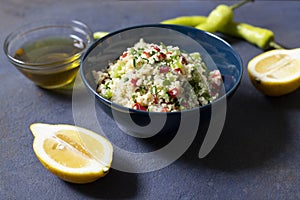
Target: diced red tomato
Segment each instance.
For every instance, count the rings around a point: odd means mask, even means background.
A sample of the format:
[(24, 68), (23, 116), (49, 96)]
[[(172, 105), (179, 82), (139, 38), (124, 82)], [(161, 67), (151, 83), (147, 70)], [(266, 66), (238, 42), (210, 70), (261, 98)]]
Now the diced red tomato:
[(211, 76), (212, 78), (216, 78), (221, 79), (222, 77), (222, 76), (219, 70), (215, 70), (211, 72)]
[(182, 72), (181, 68), (177, 68), (173, 70), (175, 71), (179, 74), (182, 74)]
[(172, 98), (176, 98), (179, 94), (179, 90), (176, 88), (174, 88), (170, 90), (169, 89), (168, 93)]
[(163, 60), (166, 59), (166, 54), (162, 53), (161, 52), (158, 56), (159, 60)]
[(138, 110), (146, 111), (147, 109), (143, 106), (137, 102), (133, 105), (133, 107), (131, 108)]
[(155, 104), (158, 104), (159, 100), (159, 99), (155, 93), (153, 96), (154, 101), (153, 99), (153, 103)]
[(136, 88), (137, 84), (137, 79), (131, 79), (130, 83), (131, 82)]
[[(222, 82), (222, 76), (219, 70), (215, 70), (211, 72), (210, 75), (212, 80), (211, 85), (211, 95), (215, 96), (220, 90)], [(230, 81), (226, 81), (229, 83), (230, 83)]]
[(154, 45), (149, 46), (154, 49), (158, 52), (160, 52), (160, 48)]
[(121, 57), (124, 58), (129, 54), (126, 52), (124, 52)]
[(169, 72), (169, 67), (167, 66), (164, 66), (160, 67), (160, 73), (163, 73), (164, 74)]
[(150, 58), (151, 56), (149, 52), (144, 51), (143, 54), (145, 54), (147, 58)]
[(185, 57), (183, 56), (181, 56), (181, 63), (187, 65), (185, 64), (189, 64), (188, 63)]
[(169, 112), (168, 108), (164, 107), (163, 107), (161, 111), (162, 112)]

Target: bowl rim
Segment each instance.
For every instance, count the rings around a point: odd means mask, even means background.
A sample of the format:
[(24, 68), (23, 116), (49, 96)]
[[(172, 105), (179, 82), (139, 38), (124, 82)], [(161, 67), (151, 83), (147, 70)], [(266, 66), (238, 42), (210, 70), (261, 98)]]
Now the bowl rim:
[[(159, 114), (176, 115), (180, 113), (190, 112), (203, 110), (209, 108), (213, 104), (219, 103), (219, 102), (232, 95), (235, 90), (237, 89), (241, 82), (242, 77), (244, 72), (242, 60), (240, 56), (233, 48), (230, 44), (223, 39), (216, 35), (193, 27), (184, 26), (180, 25), (166, 24), (145, 24), (141, 25), (137, 25), (124, 28), (114, 31), (96, 40), (85, 52), (81, 59), (80, 68), (80, 75), (86, 87), (104, 103), (113, 109), (117, 109), (122, 111), (126, 111), (130, 113), (151, 114)], [(240, 68), (240, 72), (238, 77), (234, 85), (226, 92), (220, 97), (205, 105), (196, 107), (195, 108), (178, 111), (168, 112), (158, 112), (138, 110), (132, 108), (126, 107), (111, 101), (103, 97), (92, 88), (85, 78), (83, 70), (83, 65), (84, 61), (88, 56), (91, 51), (102, 42), (112, 36), (122, 32), (134, 29), (141, 28), (146, 28), (151, 27), (171, 29), (179, 32), (186, 35), (186, 34), (179, 31), (176, 29), (186, 29), (186, 30), (202, 32), (202, 34), (206, 35), (220, 41), (230, 49), (234, 54), (239, 64)]]
[[(56, 18), (52, 18), (50, 19), (45, 19), (32, 21), (28, 23), (22, 25), (17, 28), (9, 33), (6, 37), (3, 44), (3, 50), (6, 56), (11, 63), (15, 64), (19, 68), (30, 70), (38, 70), (47, 71), (51, 69), (58, 69), (61, 67), (71, 63), (79, 59), (94, 41), (92, 29), (85, 23), (81, 21), (70, 19), (72, 20)], [(16, 38), (32, 33), (38, 30), (44, 29), (48, 29), (50, 28), (61, 28), (68, 29), (72, 30), (72, 29), (76, 28), (77, 32), (79, 30), (85, 35), (90, 37), (84, 37), (88, 42), (85, 48), (75, 54), (61, 60), (52, 62), (25, 62), (21, 60), (17, 59), (9, 52), (10, 42)]]

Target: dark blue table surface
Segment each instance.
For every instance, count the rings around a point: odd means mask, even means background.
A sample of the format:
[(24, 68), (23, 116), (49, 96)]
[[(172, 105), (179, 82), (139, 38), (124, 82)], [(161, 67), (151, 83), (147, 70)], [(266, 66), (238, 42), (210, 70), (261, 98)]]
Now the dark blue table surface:
[[(203, 159), (198, 159), (195, 151), (192, 147), (178, 160), (165, 168), (147, 173), (128, 173), (112, 169), (107, 176), (91, 184), (79, 185), (64, 182), (47, 171), (39, 162), (35, 156), (32, 147), (33, 137), (29, 130), (29, 125), (34, 122), (59, 123), (74, 124), (72, 109), (72, 95), (44, 90), (36, 86), (26, 79), (9, 63), (1, 48), (0, 55), (0, 194), (0, 199), (300, 199), (300, 111), (300, 90), (288, 95), (277, 98), (269, 98), (257, 92), (250, 83), (246, 69), (239, 88), (228, 104), (226, 122), (220, 139), (211, 153)], [(33, 20), (52, 17), (67, 19), (77, 19), (85, 22), (95, 31), (112, 31), (130, 26), (151, 23), (157, 23), (165, 19), (183, 15), (205, 15), (220, 3), (232, 4), (237, 1), (179, 1), (136, 1), (66, 0), (0, 0), (0, 40), (2, 44), (6, 35), (18, 26)], [(288, 48), (300, 47), (300, 1), (267, 1), (257, 0), (256, 2), (242, 7), (235, 11), (235, 20), (245, 22), (273, 30), (277, 42)], [(241, 56), (245, 70), (249, 60), (263, 51), (262, 50), (242, 40), (226, 37), (226, 39)], [(111, 141), (123, 143), (122, 137), (114, 136), (114, 132), (119, 132), (118, 127), (105, 115), (102, 122), (109, 126)]]

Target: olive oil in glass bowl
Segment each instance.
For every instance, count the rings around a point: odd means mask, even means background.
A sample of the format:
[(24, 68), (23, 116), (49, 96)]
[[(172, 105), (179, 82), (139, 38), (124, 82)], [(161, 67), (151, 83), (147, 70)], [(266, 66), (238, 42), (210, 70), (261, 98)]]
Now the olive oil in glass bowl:
[(29, 79), (42, 88), (51, 89), (55, 89), (63, 87), (73, 82), (77, 74), (80, 64), (80, 60), (82, 55), (86, 49), (93, 41), (93, 33), (88, 26), (78, 21), (47, 20), (29, 24), (20, 28), (16, 31), (8, 35), (4, 43), (4, 51), (12, 64)]

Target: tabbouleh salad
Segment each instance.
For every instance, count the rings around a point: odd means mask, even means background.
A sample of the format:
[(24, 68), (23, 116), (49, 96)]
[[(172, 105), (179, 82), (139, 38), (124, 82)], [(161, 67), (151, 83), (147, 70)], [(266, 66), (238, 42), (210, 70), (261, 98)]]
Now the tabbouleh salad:
[(219, 70), (215, 70), (209, 71), (198, 52), (192, 53), (187, 53), (174, 46), (167, 46), (162, 43), (160, 45), (151, 43), (147, 43), (142, 39), (133, 46), (129, 48), (115, 61), (109, 64), (107, 68), (101, 71), (93, 71), (97, 86), (97, 92), (105, 98), (123, 106), (139, 110), (155, 112), (171, 112), (189, 109), (205, 105), (211, 102), (219, 96), (219, 89), (222, 83), (222, 77)]

